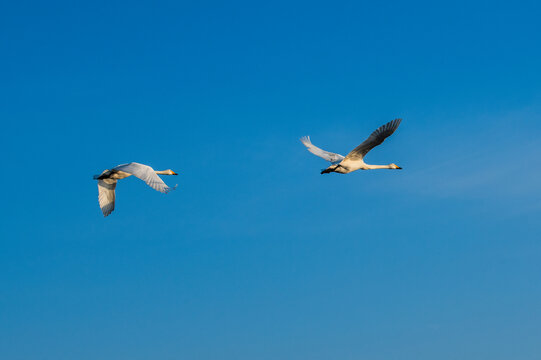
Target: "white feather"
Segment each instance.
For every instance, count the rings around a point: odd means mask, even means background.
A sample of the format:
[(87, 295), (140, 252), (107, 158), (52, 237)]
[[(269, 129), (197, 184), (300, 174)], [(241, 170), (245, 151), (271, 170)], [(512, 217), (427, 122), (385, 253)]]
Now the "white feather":
[(345, 158), (342, 155), (326, 151), (312, 144), (309, 136), (305, 136), (300, 138), (300, 141), (306, 146), (307, 150), (313, 154), (326, 160), (332, 163), (337, 163), (343, 160)]

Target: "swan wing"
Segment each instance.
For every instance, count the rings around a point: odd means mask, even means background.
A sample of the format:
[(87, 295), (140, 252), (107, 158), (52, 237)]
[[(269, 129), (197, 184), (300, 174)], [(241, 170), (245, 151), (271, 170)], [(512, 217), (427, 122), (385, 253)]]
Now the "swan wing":
[(307, 149), (307, 150), (313, 154), (326, 160), (332, 163), (339, 162), (344, 159), (344, 156), (334, 153), (326, 151), (312, 144), (309, 136), (305, 136), (300, 138), (300, 140)]
[(102, 179), (98, 181), (98, 188), (99, 192), (98, 197), (100, 207), (103, 213), (104, 217), (106, 217), (114, 210), (115, 204), (115, 191), (117, 180), (115, 179)]
[(362, 159), (370, 150), (379, 145), (388, 137), (393, 134), (400, 124), (402, 119), (398, 118), (391, 121), (386, 124), (381, 126), (377, 129), (362, 143), (350, 152), (346, 157), (346, 159), (351, 160), (355, 160)]
[(118, 165), (113, 170), (126, 172), (144, 181), (148, 185), (159, 192), (166, 193), (176, 188), (176, 186), (172, 188), (166, 185), (160, 177), (155, 173), (154, 169), (149, 166), (143, 164), (132, 162), (133, 163)]

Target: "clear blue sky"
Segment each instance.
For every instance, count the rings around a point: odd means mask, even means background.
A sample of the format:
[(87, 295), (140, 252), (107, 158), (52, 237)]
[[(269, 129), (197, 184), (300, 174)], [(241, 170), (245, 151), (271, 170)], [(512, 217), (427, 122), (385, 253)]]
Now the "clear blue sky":
[[(541, 228), (541, 122), (541, 6), (538, 1), (460, 1), (318, 2), (312, 1), (232, 2), (10, 1), (0, 6), (0, 100), (3, 206), (0, 211), (0, 358), (13, 360), (176, 359), (369, 359), (374, 360), (541, 359)], [(405, 119), (396, 133), (366, 158), (372, 163), (397, 163), (405, 170), (319, 175), (327, 163), (307, 152), (297, 138), (309, 134), (316, 145), (345, 154), (380, 125), (396, 117)], [(182, 174), (164, 180), (179, 189), (163, 196), (133, 177), (122, 181), (117, 188), (117, 210), (104, 220), (97, 203), (97, 186), (91, 175), (131, 160)]]

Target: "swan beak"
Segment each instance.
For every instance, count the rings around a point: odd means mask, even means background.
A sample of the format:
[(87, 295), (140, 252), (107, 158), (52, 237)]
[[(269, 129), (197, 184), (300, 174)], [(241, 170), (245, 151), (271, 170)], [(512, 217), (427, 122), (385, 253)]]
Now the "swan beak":
[(398, 167), (396, 168), (401, 170), (403, 168), (399, 166), (396, 166)]
[(172, 172), (172, 175), (178, 175), (178, 173), (174, 172)]

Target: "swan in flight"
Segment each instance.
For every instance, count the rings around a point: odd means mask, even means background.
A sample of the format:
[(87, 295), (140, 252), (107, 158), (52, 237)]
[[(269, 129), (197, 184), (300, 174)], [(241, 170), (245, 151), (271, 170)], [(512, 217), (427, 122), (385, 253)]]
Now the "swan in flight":
[(104, 217), (108, 216), (114, 209), (115, 205), (115, 190), (117, 181), (133, 175), (138, 178), (146, 182), (152, 188), (163, 193), (167, 193), (177, 187), (172, 188), (166, 185), (158, 175), (179, 175), (171, 170), (156, 171), (149, 166), (134, 162), (126, 164), (119, 165), (111, 169), (106, 169), (99, 175), (95, 175), (93, 179), (98, 180), (98, 186), (99, 194), (98, 198), (100, 207), (103, 213)]
[(402, 119), (397, 118), (378, 128), (362, 143), (345, 156), (323, 150), (312, 144), (308, 136), (302, 137), (300, 140), (308, 149), (312, 153), (332, 163), (332, 165), (322, 171), (321, 174), (335, 172), (345, 174), (358, 170), (383, 169), (403, 169), (393, 163), (386, 165), (369, 165), (364, 162), (364, 157), (370, 150), (379, 145), (388, 137), (393, 134), (400, 124)]

